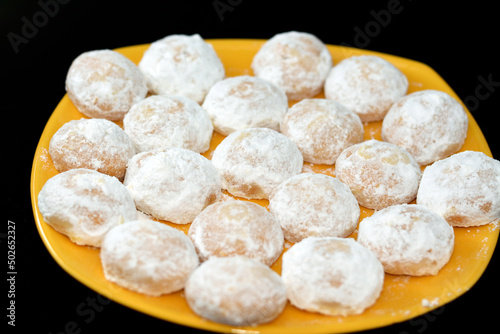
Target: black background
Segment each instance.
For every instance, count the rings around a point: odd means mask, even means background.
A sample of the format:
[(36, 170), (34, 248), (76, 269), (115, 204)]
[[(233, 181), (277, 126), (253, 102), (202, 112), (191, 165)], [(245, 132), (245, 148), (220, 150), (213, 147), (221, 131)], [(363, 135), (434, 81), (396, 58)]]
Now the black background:
[[(311, 32), (327, 44), (346, 44), (421, 61), (437, 71), (467, 105), (486, 137), (495, 158), (500, 157), (497, 132), (498, 124), (495, 114), (499, 114), (500, 76), (498, 64), (498, 19), (494, 2), (448, 2), (449, 6), (437, 7), (438, 1), (395, 0), (358, 2), (338, 1), (253, 1), (249, 0), (155, 1), (36, 0), (1, 0), (0, 7), (2, 74), (0, 78), (3, 82), (0, 109), (3, 115), (4, 143), (7, 152), (3, 159), (3, 177), (7, 179), (6, 196), (6, 218), (16, 223), (16, 332), (31, 333), (57, 333), (65, 331), (65, 326), (74, 320), (76, 332), (87, 333), (175, 332), (200, 333), (194, 330), (165, 322), (106, 300), (99, 300), (97, 294), (66, 274), (53, 260), (38, 236), (32, 213), (29, 190), (31, 166), (35, 149), (46, 122), (64, 93), (64, 80), (71, 61), (83, 51), (149, 43), (172, 33), (187, 34), (199, 33), (203, 38), (270, 38), (276, 33), (293, 30)], [(475, 286), (458, 299), (431, 313), (413, 320), (371, 331), (375, 333), (424, 333), (453, 332), (471, 327), (476, 331), (493, 331), (499, 315), (499, 254), (498, 249), (484, 274)], [(2, 323), (7, 327), (7, 285), (2, 294)], [(6, 229), (4, 224), (2, 231), (3, 268), (7, 267)], [(89, 305), (92, 299), (96, 299), (95, 312), (77, 312), (82, 304)], [(39, 26), (30, 30), (27, 25), (35, 23)], [(388, 6), (394, 13), (387, 12)], [(79, 311), (93, 309), (86, 307)]]

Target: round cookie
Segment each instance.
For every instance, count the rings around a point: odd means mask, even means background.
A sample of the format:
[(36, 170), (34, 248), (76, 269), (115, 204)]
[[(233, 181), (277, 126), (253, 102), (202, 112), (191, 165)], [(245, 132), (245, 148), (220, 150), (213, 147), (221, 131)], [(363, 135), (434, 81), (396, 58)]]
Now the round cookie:
[(391, 205), (408, 203), (416, 197), (422, 173), (419, 166), (413, 157), (404, 149), (395, 145), (385, 142), (374, 140), (370, 140), (354, 145), (343, 151), (336, 161), (336, 176), (339, 180), (348, 185), (361, 206), (372, 209), (378, 210)]
[(362, 220), (359, 225), (357, 241), (362, 245), (373, 251), (384, 266), (385, 272), (395, 275), (409, 275), (413, 276), (436, 275), (449, 260), (454, 248), (454, 230), (440, 215), (421, 205), (411, 205), (403, 204), (385, 208)]
[(257, 77), (244, 75), (227, 78), (216, 83), (209, 91), (203, 103), (203, 107), (209, 115), (217, 132), (226, 136), (237, 130), (256, 127), (264, 127), (279, 131), (279, 125), (288, 108), (288, 102), (287, 97), (283, 91), (273, 84)]
[(463, 146), (467, 134), (468, 124), (468, 119), (464, 109), (459, 102), (446, 93), (434, 90), (424, 90), (412, 93), (402, 98), (390, 108), (382, 124), (381, 136), (383, 140), (405, 148), (415, 159), (421, 165), (426, 165), (455, 153)]
[(137, 213), (133, 200), (124, 185), (115, 178), (90, 169), (72, 169), (54, 176), (45, 183), (38, 195), (38, 208), (45, 222), (51, 226), (57, 231), (69, 237), (71, 241), (79, 245), (84, 245), (100, 247), (103, 238), (110, 229), (122, 223), (136, 219)]
[(281, 132), (291, 139), (299, 148), (304, 158), (304, 161), (316, 164), (334, 164), (338, 156), (343, 150), (352, 145), (362, 142), (364, 137), (364, 128), (358, 116), (342, 105), (332, 100), (322, 99), (304, 99), (291, 107), (285, 115), (281, 124)]
[(199, 266), (199, 260), (193, 245), (190, 240), (183, 232), (162, 223), (151, 220), (137, 220), (123, 224), (112, 229), (103, 240), (100, 255), (101, 262), (106, 279), (121, 286), (133, 291), (153, 296), (158, 296), (171, 293), (183, 289), (186, 281), (191, 273)]
[(56, 132), (51, 138), (49, 146), (49, 153), (56, 169), (61, 172), (77, 168), (83, 168), (92, 169), (108, 175), (116, 177), (120, 180), (123, 180), (126, 170), (128, 160), (136, 153), (134, 146), (130, 138), (119, 126), (112, 122), (105, 119), (81, 119), (79, 120), (72, 120), (66, 123), (60, 128)]
[(286, 136), (276, 131), (266, 128), (250, 128), (236, 131), (227, 136), (217, 147), (214, 151), (212, 159), (213, 164), (219, 172), (221, 177), (222, 188), (226, 190), (233, 195), (249, 199), (267, 199), (276, 186), (291, 176), (301, 173), (303, 161), (302, 155), (296, 145)]
[(189, 278), (185, 287), (185, 294), (188, 305), (198, 315), (209, 320), (234, 326), (254, 326), (270, 322), (279, 316), (286, 305), (287, 301), (285, 286), (280, 276), (270, 268), (256, 260), (242, 256), (211, 258), (200, 265)]
[(171, 148), (142, 152), (134, 156), (129, 162), (129, 166), (124, 180), (124, 184), (130, 192), (136, 204), (137, 209), (156, 218), (179, 224), (191, 223), (194, 219), (204, 208), (220, 199), (221, 195), (221, 187), (219, 174), (210, 161), (198, 153), (185, 149)]
[(286, 240), (296, 243), (310, 236), (323, 237), (347, 237), (354, 231), (357, 226), (360, 215), (360, 208), (356, 199), (351, 192), (348, 186), (333, 177), (321, 174), (303, 173), (287, 179), (278, 186), (269, 198), (269, 209), (279, 222), (283, 231)]
[(235, 200), (215, 203), (204, 209), (194, 220), (189, 229), (188, 235), (194, 244), (201, 261), (204, 261), (214, 256), (223, 257), (241, 255), (253, 258), (269, 266), (273, 264), (281, 254), (283, 249), (284, 239), (280, 225), (273, 215), (263, 207), (253, 202)]
[(391, 63), (380, 57), (364, 55), (362, 56), (353, 56), (340, 61), (337, 65), (333, 67), (325, 81), (324, 89), (326, 98), (337, 101), (359, 115), (362, 122), (368, 122), (382, 120), (391, 106), (406, 94), (408, 87), (408, 81), (405, 75)]
[(72, 62), (66, 77), (66, 90), (69, 97), (80, 112), (91, 118), (103, 118), (114, 121), (122, 119), (132, 105), (145, 98), (148, 92), (146, 78), (135, 64), (123, 55), (115, 51), (109, 50), (96, 50), (83, 53)]
[(209, 149), (213, 131), (213, 126), (211, 121), (204, 109), (194, 101), (182, 96), (153, 95), (134, 105), (125, 116), (123, 122), (125, 131), (133, 141), (138, 152), (147, 151), (158, 148), (177, 147), (189, 149), (199, 153), (203, 153)]
[(211, 45), (205, 42), (200, 35), (196, 34), (191, 36), (185, 35), (169, 35), (150, 44), (149, 48), (145, 52), (139, 64), (139, 68), (144, 74), (148, 80), (149, 89), (155, 94), (162, 95), (180, 95), (191, 99), (200, 104), (202, 103), (205, 96), (213, 84), (224, 78), (225, 73), (224, 66)]
[(424, 170), (417, 196), (417, 203), (425, 206), (441, 215), (451, 226), (460, 227), (478, 226), (500, 221), (500, 162), (488, 156), (481, 152), (465, 151), (436, 162), (429, 166)]
[(272, 83), (284, 90), (289, 100), (299, 100), (312, 97), (321, 92), (326, 78), (333, 64), (332, 58), (329, 51), (324, 43), (315, 36), (304, 32), (291, 31), (277, 34), (263, 44), (252, 60), (251, 68), (256, 76)]
[(362, 246), (353, 239), (347, 238), (323, 237), (309, 237), (294, 245), (283, 255), (282, 270), (282, 277), (287, 290), (287, 296), (293, 306), (303, 310), (333, 316), (343, 316), (359, 314), (375, 303), (379, 296), (383, 287), (384, 277), (384, 268), (373, 252)]

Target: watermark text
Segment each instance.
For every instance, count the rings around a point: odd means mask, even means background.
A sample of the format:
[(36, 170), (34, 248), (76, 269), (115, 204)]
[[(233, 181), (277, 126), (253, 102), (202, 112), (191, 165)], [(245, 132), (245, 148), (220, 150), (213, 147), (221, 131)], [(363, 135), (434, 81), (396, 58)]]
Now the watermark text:
[(7, 34), (7, 38), (15, 54), (20, 52), (22, 46), (27, 44), (37, 36), (40, 30), (48, 24), (51, 18), (55, 17), (59, 13), (60, 5), (68, 4), (71, 0), (40, 0), (36, 3), (40, 9), (31, 15), (23, 16), (20, 20), (22, 24), (20, 30), (16, 32), (12, 31)]

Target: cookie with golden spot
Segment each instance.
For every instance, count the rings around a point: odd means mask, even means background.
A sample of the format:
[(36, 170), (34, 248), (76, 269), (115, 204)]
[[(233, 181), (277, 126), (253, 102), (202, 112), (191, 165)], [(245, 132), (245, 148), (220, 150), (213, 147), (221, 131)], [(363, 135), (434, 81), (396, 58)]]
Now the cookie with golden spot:
[(416, 197), (422, 173), (418, 164), (412, 156), (405, 149), (389, 143), (376, 140), (368, 140), (345, 149), (336, 160), (336, 177), (350, 188), (360, 205), (372, 209), (379, 210), (388, 206), (399, 204), (409, 203)]

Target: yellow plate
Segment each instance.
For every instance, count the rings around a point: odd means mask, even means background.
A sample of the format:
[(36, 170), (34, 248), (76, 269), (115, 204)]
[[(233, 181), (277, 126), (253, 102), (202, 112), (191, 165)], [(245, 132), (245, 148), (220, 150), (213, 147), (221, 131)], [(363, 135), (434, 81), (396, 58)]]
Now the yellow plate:
[[(410, 319), (443, 305), (460, 296), (472, 287), (483, 273), (493, 253), (499, 234), (498, 223), (481, 227), (455, 228), (456, 246), (450, 262), (435, 276), (417, 277), (386, 275), (383, 291), (376, 304), (360, 315), (344, 317), (332, 317), (301, 311), (289, 304), (279, 317), (271, 323), (255, 327), (234, 328), (202, 319), (190, 310), (181, 292), (159, 297), (149, 297), (129, 291), (107, 281), (103, 276), (98, 249), (75, 245), (65, 236), (57, 232), (44, 222), (37, 205), (37, 196), (45, 182), (57, 173), (48, 154), (48, 145), (53, 134), (66, 122), (83, 117), (65, 94), (48, 121), (38, 144), (33, 163), (31, 179), (31, 198), (37, 229), (47, 249), (61, 267), (80, 282), (106, 297), (133, 309), (158, 318), (183, 325), (218, 332), (242, 332), (248, 331), (266, 333), (333, 333), (363, 330), (384, 326)], [(442, 78), (428, 66), (418, 62), (398, 57), (364, 50), (328, 45), (335, 64), (342, 59), (353, 55), (368, 54), (381, 56), (395, 65), (409, 78), (409, 92), (425, 89), (437, 89), (448, 93), (458, 100), (457, 96)], [(246, 74), (253, 75), (250, 66), (253, 57), (265, 40), (229, 40), (208, 40), (213, 46), (224, 64), (227, 77)], [(467, 111), (469, 122), (468, 136), (462, 150), (480, 151), (492, 156), (487, 143), (472, 115)], [(140, 45), (116, 49), (138, 64), (148, 45)], [(365, 124), (365, 139), (375, 138), (380, 140), (380, 122)], [(304, 171), (313, 171), (334, 176), (334, 166), (304, 164)], [(210, 151), (204, 154), (207, 158), (219, 142), (224, 138), (220, 135), (214, 134)], [(271, 268), (281, 273), (281, 257)], [(372, 210), (362, 208), (361, 219), (372, 214)], [(177, 226), (186, 233), (189, 226)], [(262, 205), (267, 206), (268, 201), (256, 201)], [(284, 251), (292, 245), (287, 243)]]

